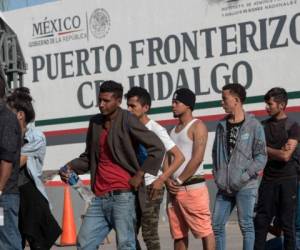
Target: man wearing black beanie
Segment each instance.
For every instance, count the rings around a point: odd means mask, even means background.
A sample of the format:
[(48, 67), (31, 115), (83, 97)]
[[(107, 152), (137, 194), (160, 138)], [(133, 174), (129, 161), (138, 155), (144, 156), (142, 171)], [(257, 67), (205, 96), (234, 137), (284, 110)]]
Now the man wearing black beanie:
[(194, 110), (195, 100), (195, 94), (189, 89), (185, 88), (181, 88), (176, 90), (173, 96), (173, 100), (176, 100), (184, 104), (190, 108), (192, 112)]
[(171, 132), (170, 136), (186, 159), (166, 182), (169, 193), (168, 209), (167, 209), (169, 220), (171, 233), (174, 240), (174, 249), (180, 250), (184, 250), (188, 249), (188, 232), (190, 229), (196, 238), (202, 239), (204, 250), (211, 250), (215, 249), (215, 243), (214, 236), (211, 224), (211, 219), (209, 205), (209, 197), (207, 188), (204, 177), (204, 172), (202, 163), (204, 155), (208, 134), (205, 124), (200, 120), (194, 118), (192, 114), (195, 104), (195, 95), (190, 89), (182, 88), (175, 91), (172, 102), (172, 109), (174, 117), (178, 119), (178, 124)]

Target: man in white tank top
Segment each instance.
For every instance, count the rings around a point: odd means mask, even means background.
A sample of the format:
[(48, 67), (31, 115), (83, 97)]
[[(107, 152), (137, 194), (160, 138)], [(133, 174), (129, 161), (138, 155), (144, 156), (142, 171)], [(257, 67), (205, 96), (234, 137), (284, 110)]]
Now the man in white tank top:
[[(204, 250), (215, 250), (215, 241), (211, 223), (211, 218), (209, 204), (209, 196), (208, 191), (203, 174), (203, 168), (201, 165), (204, 155), (208, 134), (205, 124), (201, 121), (193, 118), (192, 112), (195, 104), (195, 95), (190, 89), (182, 88), (175, 91), (173, 96), (172, 109), (174, 117), (179, 119), (179, 123), (171, 132), (171, 137), (182, 152), (185, 158), (185, 160), (172, 176), (167, 181), (167, 187), (169, 192), (169, 196), (167, 212), (168, 212), (171, 233), (174, 240), (174, 250), (184, 250), (188, 249), (188, 232), (190, 229), (195, 238), (201, 238)], [(167, 164), (163, 167), (167, 168)]]
[[(148, 250), (160, 250), (160, 245), (158, 233), (158, 227), (160, 207), (163, 198), (164, 190), (164, 183), (184, 161), (184, 156), (173, 141), (172, 141), (165, 128), (149, 118), (147, 114), (151, 106), (151, 98), (146, 89), (139, 87), (132, 87), (125, 96), (127, 100), (128, 110), (138, 118), (147, 128), (155, 133), (161, 140), (165, 147), (167, 154), (173, 158), (172, 162), (169, 168), (164, 172), (160, 171), (156, 176), (146, 173), (144, 176), (144, 182), (146, 189), (146, 200), (141, 200), (142, 196), (139, 196), (140, 209), (137, 213), (141, 217), (137, 216), (137, 231), (139, 231), (139, 227), (142, 226), (142, 235)], [(147, 151), (146, 151), (141, 144), (137, 154), (140, 165), (147, 157)], [(137, 241), (137, 250), (141, 249)]]

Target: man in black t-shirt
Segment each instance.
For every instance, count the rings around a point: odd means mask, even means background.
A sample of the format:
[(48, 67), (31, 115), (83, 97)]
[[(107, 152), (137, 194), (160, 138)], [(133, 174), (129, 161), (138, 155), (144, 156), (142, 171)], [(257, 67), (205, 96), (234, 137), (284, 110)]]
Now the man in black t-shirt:
[(20, 160), (21, 138), (21, 130), (16, 115), (9, 110), (7, 108), (3, 100), (5, 93), (5, 87), (3, 82), (0, 78), (0, 207), (3, 213), (4, 219), (4, 225), (0, 225), (0, 249), (22, 249), (21, 238), (18, 228), (19, 195), (18, 186), (18, 175)]
[(261, 249), (265, 249), (265, 242), (269, 226), (274, 216), (276, 215), (282, 228), (284, 235), (284, 250), (295, 250), (295, 224), (297, 188), (297, 172), (298, 162), (293, 156), (294, 153), (300, 139), (300, 129), (298, 124), (290, 119), (285, 112), (286, 105), (288, 100), (286, 91), (282, 88), (273, 88), (267, 92), (264, 98), (266, 103), (266, 109), (271, 118), (263, 122), (267, 145), (268, 161), (264, 170), (264, 174), (259, 189), (259, 197), (257, 207), (257, 213), (255, 219), (255, 250)]

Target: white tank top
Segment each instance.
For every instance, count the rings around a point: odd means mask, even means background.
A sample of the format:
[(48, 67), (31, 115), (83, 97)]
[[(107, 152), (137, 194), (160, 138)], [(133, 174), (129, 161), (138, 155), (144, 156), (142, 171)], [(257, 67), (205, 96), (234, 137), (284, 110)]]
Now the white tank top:
[[(175, 132), (176, 127), (174, 127), (171, 131), (170, 136), (177, 146), (181, 151), (183, 154), (185, 158), (185, 160), (182, 164), (173, 174), (173, 179), (176, 179), (183, 171), (190, 160), (192, 156), (193, 146), (193, 142), (188, 136), (188, 130), (197, 119), (194, 119), (191, 121), (178, 133)], [(204, 172), (202, 164), (198, 167), (198, 168), (194, 174), (195, 175), (200, 175), (204, 174)]]

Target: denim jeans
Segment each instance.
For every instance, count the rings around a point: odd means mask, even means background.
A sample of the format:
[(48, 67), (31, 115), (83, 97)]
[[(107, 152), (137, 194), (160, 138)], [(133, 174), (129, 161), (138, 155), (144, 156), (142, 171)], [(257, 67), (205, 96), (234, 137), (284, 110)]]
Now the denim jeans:
[(232, 211), (235, 206), (237, 207), (239, 225), (242, 232), (243, 238), (243, 250), (253, 250), (255, 236), (253, 219), (254, 213), (254, 207), (256, 199), (257, 192), (257, 188), (250, 188), (246, 189), (242, 189), (233, 196), (227, 196), (219, 192), (217, 194), (213, 214), (213, 228), (215, 236), (216, 242), (216, 250), (226, 250), (226, 243), (225, 226)]
[(11, 250), (19, 250), (23, 249), (22, 246), (21, 236), (19, 232), (18, 225), (19, 200), (20, 202), (19, 194), (4, 194), (0, 196), (0, 207), (4, 208), (4, 226), (0, 226), (0, 249)]
[(136, 223), (135, 200), (135, 195), (131, 192), (127, 192), (125, 193), (121, 193), (116, 195), (110, 194), (103, 197), (95, 197), (93, 200), (86, 213), (78, 235), (78, 241), (77, 245), (78, 249), (87, 250), (96, 250), (113, 228), (116, 232), (117, 250), (136, 250), (135, 239), (135, 227)]

